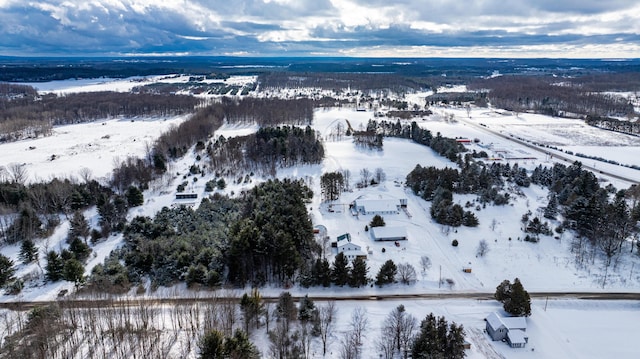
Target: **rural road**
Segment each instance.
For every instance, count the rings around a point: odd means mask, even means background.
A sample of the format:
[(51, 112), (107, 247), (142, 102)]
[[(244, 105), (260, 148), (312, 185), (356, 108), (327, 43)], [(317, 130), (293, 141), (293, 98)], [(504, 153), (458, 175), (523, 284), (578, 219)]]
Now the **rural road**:
[[(187, 305), (197, 303), (203, 303), (219, 301), (240, 301), (240, 296), (206, 296), (202, 296), (171, 298), (134, 298), (136, 297), (105, 299), (84, 299), (66, 298), (57, 300), (24, 302), (6, 302), (0, 303), (0, 308), (21, 311), (57, 303), (64, 307), (72, 307), (95, 308), (121, 306), (133, 307), (144, 305)], [(315, 302), (329, 301), (371, 301), (394, 300), (431, 300), (462, 299), (493, 300), (493, 293), (481, 292), (452, 292), (448, 293), (397, 294), (341, 296), (308, 296)], [(640, 292), (529, 292), (531, 299), (541, 299), (545, 298), (554, 299), (606, 300), (640, 300)], [(262, 296), (263, 300), (270, 302), (277, 302), (279, 297)], [(300, 297), (293, 296), (294, 301), (299, 301)]]

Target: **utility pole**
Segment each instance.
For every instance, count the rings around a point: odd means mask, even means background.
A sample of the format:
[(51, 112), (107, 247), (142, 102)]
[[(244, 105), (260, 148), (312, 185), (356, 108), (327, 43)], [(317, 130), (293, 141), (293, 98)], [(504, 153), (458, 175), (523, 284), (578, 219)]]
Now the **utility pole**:
[(441, 270), (441, 265), (439, 265), (439, 289), (441, 286), (442, 281)]

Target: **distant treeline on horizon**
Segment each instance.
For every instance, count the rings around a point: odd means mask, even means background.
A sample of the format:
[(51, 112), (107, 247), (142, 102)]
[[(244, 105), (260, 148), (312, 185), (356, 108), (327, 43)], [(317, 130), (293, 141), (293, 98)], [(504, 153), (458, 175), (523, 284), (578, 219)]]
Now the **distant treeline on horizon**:
[(300, 73), (313, 72), (388, 74), (416, 77), (443, 76), (450, 77), (478, 77), (502, 74), (573, 76), (602, 73), (640, 72), (640, 59), (545, 59), (455, 58), (372, 58), (338, 57), (209, 57), (202, 56), (182, 57), (10, 57), (0, 56), (0, 81), (11, 82), (40, 82), (78, 78), (97, 78), (102, 77), (119, 78), (177, 73), (200, 74), (209, 74), (216, 73), (234, 75), (256, 75), (272, 72), (283, 71)]

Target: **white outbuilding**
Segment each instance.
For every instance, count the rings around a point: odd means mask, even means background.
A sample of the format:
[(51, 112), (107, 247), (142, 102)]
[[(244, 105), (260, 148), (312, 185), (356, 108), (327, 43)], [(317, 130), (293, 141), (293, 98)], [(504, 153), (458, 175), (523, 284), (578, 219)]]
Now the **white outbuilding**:
[(385, 226), (381, 227), (372, 227), (370, 230), (371, 237), (376, 241), (395, 241), (408, 240), (407, 235), (405, 227), (397, 226)]

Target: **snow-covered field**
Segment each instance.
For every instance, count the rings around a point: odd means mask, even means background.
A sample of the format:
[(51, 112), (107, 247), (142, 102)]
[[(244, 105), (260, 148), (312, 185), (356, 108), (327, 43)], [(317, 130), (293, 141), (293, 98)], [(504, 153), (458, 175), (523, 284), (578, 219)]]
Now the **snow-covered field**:
[[(281, 170), (277, 176), (310, 178), (315, 195), (309, 209), (314, 224), (325, 225), (332, 240), (347, 231), (367, 254), (371, 277), (387, 259), (412, 264), (418, 272), (417, 282), (411, 285), (394, 284), (383, 288), (289, 288), (292, 295), (328, 296), (373, 295), (407, 293), (493, 292), (501, 280), (519, 277), (528, 291), (640, 291), (640, 258), (626, 254), (608, 271), (605, 285), (602, 264), (598, 258), (589, 269), (576, 268), (570, 249), (570, 233), (557, 238), (543, 236), (539, 243), (523, 242), (520, 218), (527, 210), (535, 213), (546, 204), (546, 190), (535, 186), (523, 190), (525, 196), (513, 198), (510, 205), (501, 207), (491, 206), (474, 211), (480, 220), (480, 227), (447, 230), (431, 220), (429, 213), (430, 204), (412, 194), (403, 184), (407, 174), (417, 165), (442, 167), (455, 165), (427, 148), (406, 140), (385, 138), (382, 151), (358, 149), (348, 137), (336, 138), (330, 135), (335, 126), (347, 119), (355, 129), (373, 118), (373, 113), (344, 108), (316, 110), (313, 127), (325, 138), (326, 158), (322, 164)], [(338, 330), (331, 349), (337, 352), (340, 332), (345, 330), (352, 310), (357, 306), (365, 306), (369, 314), (370, 329), (366, 336), (363, 358), (378, 358), (376, 343), (384, 317), (397, 305), (404, 304), (408, 312), (420, 320), (430, 312), (464, 325), (473, 348), (468, 353), (469, 358), (636, 358), (637, 352), (629, 339), (635, 328), (640, 310), (638, 303), (621, 301), (534, 300), (532, 317), (528, 319), (530, 341), (526, 349), (512, 349), (502, 342), (490, 342), (483, 330), (486, 315), (501, 308), (495, 301), (451, 300), (385, 301), (339, 302)], [(435, 115), (418, 121), (421, 126), (449, 137), (479, 138), (480, 143), (469, 145), (471, 150), (483, 150), (495, 156), (506, 151), (535, 159), (510, 161), (529, 169), (541, 164), (550, 167), (555, 159), (472, 125), (481, 123), (494, 130), (567, 150), (600, 156), (630, 165), (640, 165), (640, 139), (585, 127), (584, 122), (526, 114), (517, 115), (473, 108), (470, 120), (463, 108), (434, 108)], [(143, 155), (159, 134), (186, 118), (177, 117), (166, 119), (110, 120), (55, 128), (53, 136), (0, 145), (0, 166), (18, 162), (26, 166), (30, 180), (47, 180), (53, 176), (79, 177), (81, 169), (88, 168), (94, 177), (106, 177), (114, 166), (114, 159)], [(404, 226), (409, 238), (398, 246), (391, 242), (374, 242), (364, 228), (371, 220), (371, 215), (352, 216), (347, 205), (358, 198), (407, 199), (407, 211), (383, 216), (388, 226)], [(320, 175), (325, 172), (350, 169), (353, 191), (344, 193), (330, 212), (320, 199)], [(178, 176), (154, 186), (145, 193), (145, 206), (131, 210), (130, 216), (152, 215), (162, 207), (171, 205), (176, 185), (183, 180)], [(73, 287), (70, 283), (45, 284), (33, 282), (18, 297), (0, 296), (1, 301), (54, 299), (60, 289)], [(383, 169), (387, 179), (379, 185), (355, 189), (362, 168), (370, 170)], [(121, 242), (121, 237), (113, 236), (95, 247), (87, 272)], [(64, 221), (51, 238), (37, 242), (41, 247), (58, 248), (63, 245), (69, 223)], [(225, 125), (215, 134), (227, 137), (247, 134), (257, 130), (256, 126), (237, 127)], [(40, 84), (42, 90), (76, 92), (85, 86), (101, 85), (85, 83), (66, 86)], [(597, 163), (610, 171), (640, 180), (640, 172), (624, 167)], [(173, 173), (186, 172), (195, 161), (195, 155), (191, 154), (172, 165)], [(477, 243), (483, 239), (489, 243), (489, 252), (483, 257), (476, 257)], [(26, 266), (18, 264), (18, 276), (41, 271), (36, 264)], [(1, 252), (19, 263), (17, 246), (4, 246)], [(432, 267), (423, 275), (418, 260), (426, 255), (432, 260)], [(269, 341), (257, 332), (254, 336), (264, 353)], [(189, 188), (202, 196), (206, 177)], [(282, 288), (261, 288), (264, 296), (277, 296)], [(238, 192), (244, 186), (229, 180), (226, 192)], [(475, 197), (455, 195), (453, 200), (463, 205)], [(109, 81), (108, 89), (130, 84), (124, 80)], [(439, 277), (452, 279), (453, 285), (439, 285)], [(92, 210), (85, 214), (96, 225), (97, 213)], [(619, 189), (628, 186), (624, 181), (611, 180)], [(460, 242), (457, 248), (450, 244), (455, 238)], [(462, 267), (472, 268), (472, 273), (463, 273)], [(40, 269), (45, 264), (41, 257)]]
[(179, 117), (157, 118), (113, 119), (82, 124), (77, 124), (54, 127), (52, 136), (7, 143), (3, 143), (0, 147), (0, 164), (5, 166), (11, 163), (17, 163), (23, 165), (27, 172), (29, 181), (47, 181), (54, 177), (80, 179), (80, 173), (89, 169), (92, 178), (102, 178), (109, 175), (114, 167), (114, 161), (123, 161), (129, 156), (144, 157), (146, 150), (151, 148), (155, 140), (172, 126), (176, 126), (185, 120), (188, 116), (177, 116)]
[[(122, 79), (107, 78), (89, 79), (73, 79), (45, 82), (21, 83), (33, 87), (42, 93), (54, 93), (59, 95), (66, 94), (84, 92), (114, 91), (119, 92), (128, 92), (136, 87), (148, 85), (156, 83), (185, 83), (189, 82), (190, 76), (184, 75), (158, 75), (154, 76), (140, 77), (139, 76)], [(200, 82), (207, 83), (224, 83), (230, 85), (245, 85), (256, 81), (256, 76), (233, 76), (227, 79), (204, 79)]]

